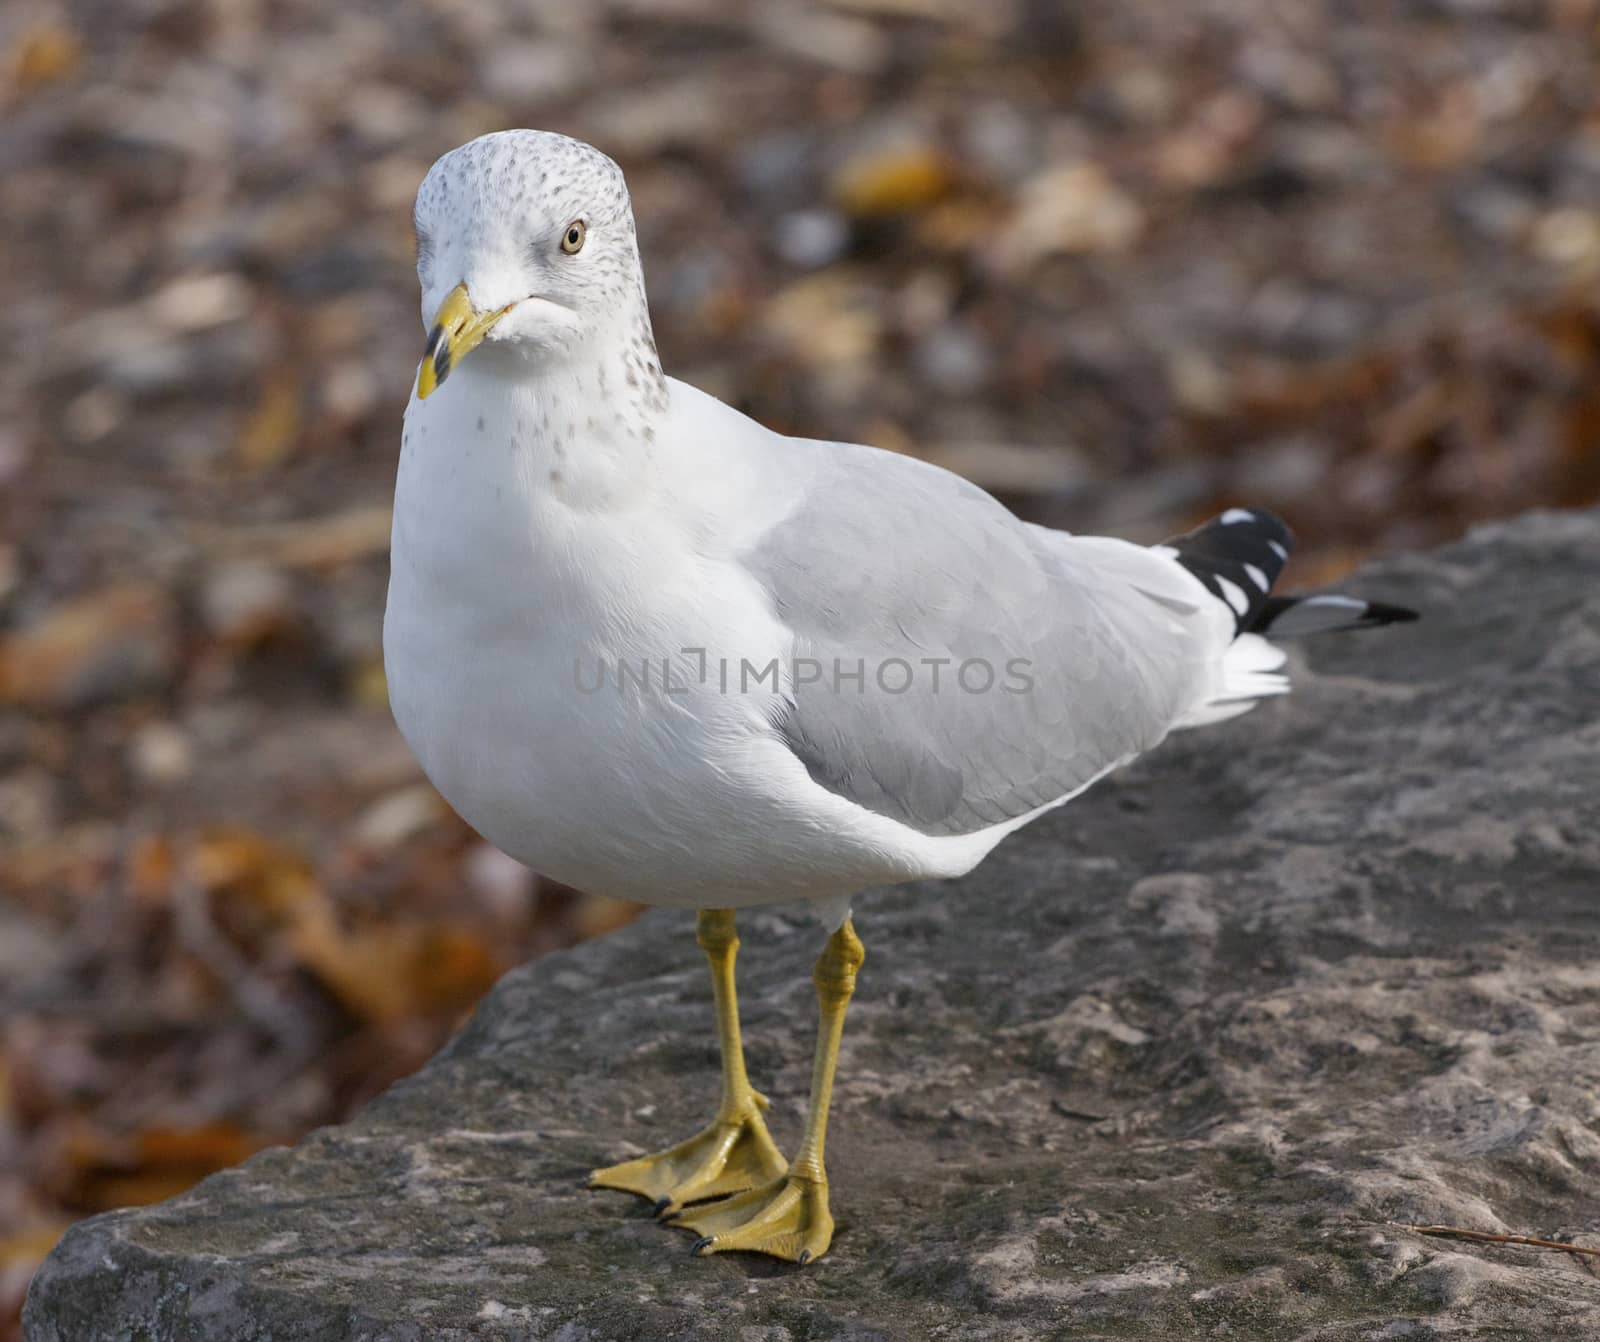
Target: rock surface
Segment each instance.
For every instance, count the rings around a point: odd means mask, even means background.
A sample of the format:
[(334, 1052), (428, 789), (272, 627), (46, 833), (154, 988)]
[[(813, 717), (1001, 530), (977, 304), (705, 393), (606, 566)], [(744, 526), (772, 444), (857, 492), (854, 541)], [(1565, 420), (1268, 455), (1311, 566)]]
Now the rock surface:
[[(856, 905), (868, 957), (846, 1031), (829, 1153), (839, 1231), (829, 1257), (805, 1271), (735, 1255), (692, 1261), (685, 1234), (656, 1225), (641, 1200), (584, 1190), (587, 1169), (688, 1135), (714, 1105), (717, 1072), (707, 983), (688, 917), (667, 913), (510, 975), (446, 1052), (350, 1123), (254, 1159), (159, 1207), (107, 1214), (73, 1228), (35, 1279), (26, 1314), (29, 1342), (618, 1339), (985, 1338), (1589, 1338), (1600, 1334), (1600, 1281), (1572, 1254), (1421, 1238), (1396, 1223), (1433, 1223), (1571, 1239), (1600, 1222), (1600, 516), (1535, 516), (1367, 571), (1361, 589), (1426, 609), (1421, 625), (1307, 645), (1291, 696), (1220, 728), (1185, 735), (1011, 841), (962, 883), (872, 893)], [(804, 1107), (815, 1005), (808, 970), (821, 938), (806, 916), (766, 910), (742, 918), (741, 988), (752, 1079), (774, 1098), (774, 1133), (792, 1147)]]

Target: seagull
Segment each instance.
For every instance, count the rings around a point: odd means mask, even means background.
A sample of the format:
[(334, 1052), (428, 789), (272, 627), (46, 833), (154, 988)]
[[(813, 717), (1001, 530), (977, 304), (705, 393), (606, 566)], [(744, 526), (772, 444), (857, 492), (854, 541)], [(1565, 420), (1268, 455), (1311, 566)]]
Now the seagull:
[[(721, 1098), (708, 1126), (675, 1146), (593, 1172), (591, 1185), (645, 1196), (664, 1220), (695, 1233), (695, 1254), (748, 1250), (803, 1264), (823, 1255), (834, 1235), (823, 1145), (841, 1031), (865, 952), (851, 920), (851, 898), (870, 886), (962, 876), (1011, 833), (1182, 729), (1223, 720), (1289, 688), (1274, 637), (1411, 620), (1413, 612), (1344, 595), (1274, 596), (1292, 541), (1286, 526), (1264, 510), (1238, 507), (1163, 546), (1078, 536), (1023, 522), (976, 485), (908, 454), (782, 435), (662, 371), (653, 337), (629, 192), (619, 166), (594, 147), (554, 133), (517, 129), (479, 137), (439, 158), (420, 185), (414, 214), (426, 348), (403, 423), (383, 647), (393, 715), (429, 779), (480, 834), (539, 873), (586, 891), (697, 912), (697, 939), (709, 963), (721, 1057)], [(828, 933), (814, 972), (819, 1020), (807, 1122), (792, 1161), (779, 1152), (744, 1064), (735, 986), (736, 909), (807, 901)]]

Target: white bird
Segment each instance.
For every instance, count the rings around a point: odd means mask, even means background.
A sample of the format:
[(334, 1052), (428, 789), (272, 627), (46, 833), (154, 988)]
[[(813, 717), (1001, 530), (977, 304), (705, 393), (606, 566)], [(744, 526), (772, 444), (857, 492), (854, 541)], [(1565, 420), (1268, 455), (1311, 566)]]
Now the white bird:
[[(849, 917), (851, 896), (869, 886), (964, 874), (1011, 832), (1161, 741), (1170, 730), (1222, 719), (1287, 688), (1281, 654), (1260, 635), (1410, 619), (1412, 613), (1344, 597), (1271, 598), (1291, 538), (1270, 514), (1241, 508), (1163, 547), (1078, 537), (1023, 523), (972, 483), (916, 459), (858, 445), (786, 438), (661, 371), (653, 339), (629, 197), (620, 168), (592, 146), (526, 129), (484, 136), (440, 158), (421, 185), (415, 211), (426, 352), (406, 417), (395, 504), (384, 652), (394, 716), (434, 785), (483, 836), (539, 872), (586, 891), (699, 910), (699, 939), (710, 960), (723, 1061), (721, 1102), (709, 1127), (674, 1148), (595, 1173), (594, 1184), (638, 1192), (697, 1237), (695, 1251), (754, 1250), (802, 1263), (823, 1254), (833, 1236), (822, 1148), (840, 1031), (863, 952)], [(734, 988), (735, 908), (791, 900), (812, 901), (831, 932), (815, 972), (821, 1020), (807, 1127), (792, 1164), (778, 1153), (744, 1069)]]

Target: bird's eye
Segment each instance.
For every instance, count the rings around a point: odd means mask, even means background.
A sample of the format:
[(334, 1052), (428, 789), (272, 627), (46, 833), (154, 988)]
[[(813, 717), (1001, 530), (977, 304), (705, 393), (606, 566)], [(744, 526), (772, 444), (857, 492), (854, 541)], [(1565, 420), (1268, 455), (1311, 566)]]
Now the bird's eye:
[(583, 247), (586, 236), (586, 225), (582, 219), (569, 223), (561, 238), (561, 250), (568, 255), (576, 254)]

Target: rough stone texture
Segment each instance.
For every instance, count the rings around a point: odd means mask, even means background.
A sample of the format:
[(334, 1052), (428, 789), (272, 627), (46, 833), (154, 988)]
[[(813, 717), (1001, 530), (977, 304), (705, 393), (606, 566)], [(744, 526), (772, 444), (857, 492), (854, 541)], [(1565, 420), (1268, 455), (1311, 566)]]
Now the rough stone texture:
[[(655, 1225), (643, 1201), (583, 1189), (587, 1169), (684, 1136), (708, 1117), (717, 1085), (708, 988), (688, 917), (666, 914), (508, 976), (451, 1048), (348, 1125), (263, 1155), (163, 1206), (96, 1217), (71, 1231), (35, 1280), (26, 1315), (30, 1342), (714, 1338), (1589, 1338), (1600, 1334), (1600, 1281), (1570, 1254), (1424, 1239), (1393, 1223), (1436, 1223), (1564, 1237), (1600, 1224), (1600, 517), (1537, 516), (1370, 570), (1362, 589), (1427, 609), (1422, 625), (1308, 645), (1294, 696), (1220, 728), (1190, 733), (1010, 842), (965, 882), (870, 894), (856, 908), (869, 955), (846, 1032), (830, 1150), (838, 1233), (830, 1257), (804, 1271), (738, 1255), (692, 1261), (686, 1234)], [(752, 1078), (772, 1095), (779, 1141), (796, 1139), (812, 1047), (814, 924), (801, 915), (746, 914), (741, 979)]]

